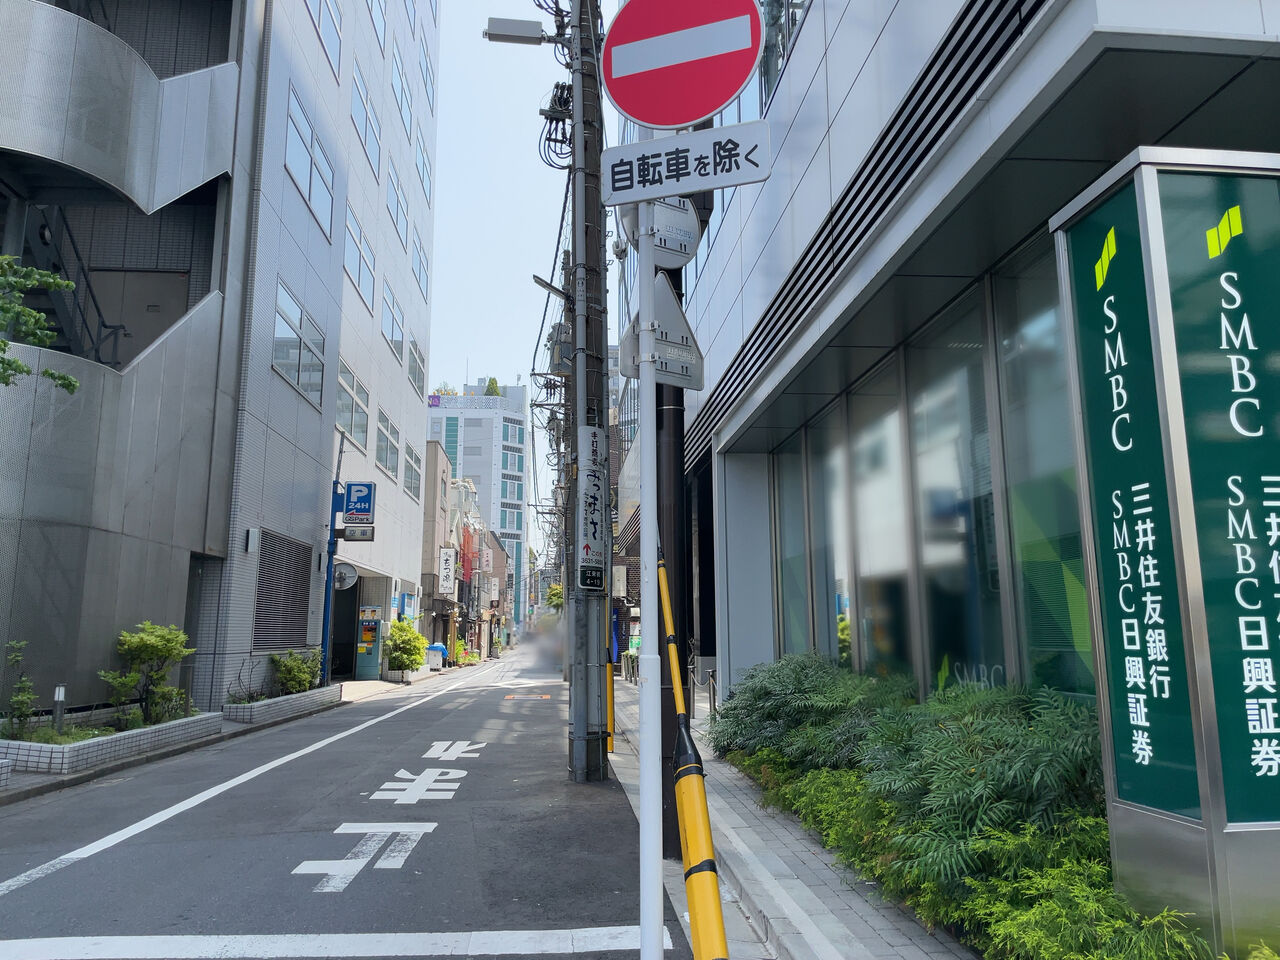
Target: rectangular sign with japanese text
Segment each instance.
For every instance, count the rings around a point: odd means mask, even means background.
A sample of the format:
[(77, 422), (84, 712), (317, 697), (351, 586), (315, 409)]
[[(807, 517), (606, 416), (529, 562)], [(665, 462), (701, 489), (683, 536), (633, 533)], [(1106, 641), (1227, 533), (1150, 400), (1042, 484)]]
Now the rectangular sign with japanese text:
[(610, 206), (682, 195), (762, 181), (769, 177), (772, 163), (768, 122), (761, 120), (622, 145), (604, 150), (602, 157), (602, 174), (604, 182), (604, 204)]
[(440, 549), (438, 567), (438, 584), (437, 593), (442, 596), (451, 597), (455, 591), (456, 581), (456, 549), (449, 547)]
[(1280, 711), (1273, 642), (1280, 651), (1280, 331), (1273, 314), (1280, 297), (1280, 180), (1272, 177), (1161, 172), (1158, 180), (1193, 501), (1228, 820), (1234, 822), (1280, 821)]
[(1097, 582), (1110, 711), (1117, 795), (1120, 799), (1192, 818), (1201, 817), (1186, 656), (1161, 425), (1156, 390), (1151, 328), (1135, 188), (1130, 183), (1069, 229), (1067, 238), (1091, 501), (1089, 507), (1095, 538)]
[(576, 555), (579, 588), (603, 591), (606, 583), (606, 527), (609, 496), (608, 485), (607, 443), (605, 431), (595, 427), (583, 426), (578, 428), (578, 470), (577, 525), (578, 533)]

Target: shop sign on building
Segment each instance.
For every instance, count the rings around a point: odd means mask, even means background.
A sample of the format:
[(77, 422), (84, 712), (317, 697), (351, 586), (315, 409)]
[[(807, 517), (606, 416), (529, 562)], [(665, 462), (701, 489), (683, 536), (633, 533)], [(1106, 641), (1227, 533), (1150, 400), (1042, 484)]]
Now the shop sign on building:
[(1280, 703), (1275, 666), (1280, 650), (1280, 328), (1275, 319), (1280, 292), (1280, 178), (1162, 171), (1158, 176), (1169, 289), (1184, 421), (1227, 817), (1232, 823), (1280, 821)]
[(1099, 605), (1109, 700), (1116, 790), (1122, 800), (1193, 818), (1201, 815), (1187, 670), (1186, 645), (1179, 597), (1170, 507), (1135, 188), (1130, 184), (1078, 222), (1069, 231), (1072, 292), (1095, 549)]
[(456, 549), (447, 547), (440, 550), (438, 568), (438, 594), (451, 597), (456, 588)]

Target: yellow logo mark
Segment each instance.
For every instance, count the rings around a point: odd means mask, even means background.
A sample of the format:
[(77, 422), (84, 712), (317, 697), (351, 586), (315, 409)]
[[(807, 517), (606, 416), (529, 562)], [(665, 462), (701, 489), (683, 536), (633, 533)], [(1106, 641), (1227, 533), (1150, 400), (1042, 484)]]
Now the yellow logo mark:
[(1109, 231), (1105, 239), (1100, 259), (1095, 264), (1095, 276), (1097, 290), (1101, 290), (1105, 282), (1111, 261), (1116, 256), (1116, 247), (1115, 230), (1113, 226)]
[(1230, 208), (1222, 217), (1216, 228), (1208, 230), (1206, 234), (1209, 259), (1215, 258), (1223, 253), (1231, 239), (1242, 234), (1241, 208), (1237, 205)]

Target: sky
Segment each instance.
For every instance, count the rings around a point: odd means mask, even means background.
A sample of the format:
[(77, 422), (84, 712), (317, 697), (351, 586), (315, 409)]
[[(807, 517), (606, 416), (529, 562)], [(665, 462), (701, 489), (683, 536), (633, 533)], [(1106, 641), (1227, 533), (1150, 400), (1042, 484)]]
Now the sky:
[[(436, 208), (429, 383), (433, 388), (445, 381), (457, 388), (482, 376), (527, 384), (545, 296), (530, 280), (534, 272), (550, 280), (565, 174), (544, 165), (537, 154), (544, 123), (539, 115), (556, 81), (570, 81), (570, 73), (557, 62), (549, 44), (538, 47), (487, 42), (481, 35), (490, 16), (541, 20), (551, 33), (552, 21), (528, 0), (442, 0), (436, 169)], [(611, 15), (616, 3), (605, 0), (606, 15)]]
[[(570, 72), (559, 64), (549, 43), (538, 47), (487, 42), (481, 35), (490, 16), (543, 21), (545, 32), (553, 33), (553, 22), (529, 0), (440, 0), (441, 25), (435, 190), (436, 208), (428, 384), (434, 389), (444, 381), (460, 391), (462, 384), (493, 376), (502, 384), (527, 384), (546, 296), (530, 279), (534, 273), (550, 280), (566, 173), (545, 166), (537, 153), (544, 123), (538, 112), (546, 104), (555, 82), (571, 80)], [(546, 497), (550, 477), (543, 463), (544, 440), (538, 437), (539, 492)], [(616, 0), (603, 0), (606, 26), (617, 7)], [(606, 117), (606, 130), (612, 138), (617, 119)], [(537, 549), (542, 537), (535, 531), (531, 540)]]

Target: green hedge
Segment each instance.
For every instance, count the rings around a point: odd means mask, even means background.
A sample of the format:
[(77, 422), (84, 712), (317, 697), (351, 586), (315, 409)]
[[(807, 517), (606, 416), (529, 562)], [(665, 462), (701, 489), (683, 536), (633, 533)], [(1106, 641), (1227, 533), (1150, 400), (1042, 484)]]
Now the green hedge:
[[(856, 676), (812, 656), (787, 658), (753, 669), (736, 687), (708, 732), (714, 748), (762, 785), (767, 802), (795, 812), (842, 861), (879, 884), (886, 896), (909, 904), (927, 925), (944, 925), (995, 960), (1212, 960), (1209, 944), (1174, 910), (1143, 918), (1112, 887), (1097, 719), (1090, 706), (1049, 691), (953, 686), (916, 704), (907, 681)], [(1249, 960), (1280, 960), (1261, 946)]]

